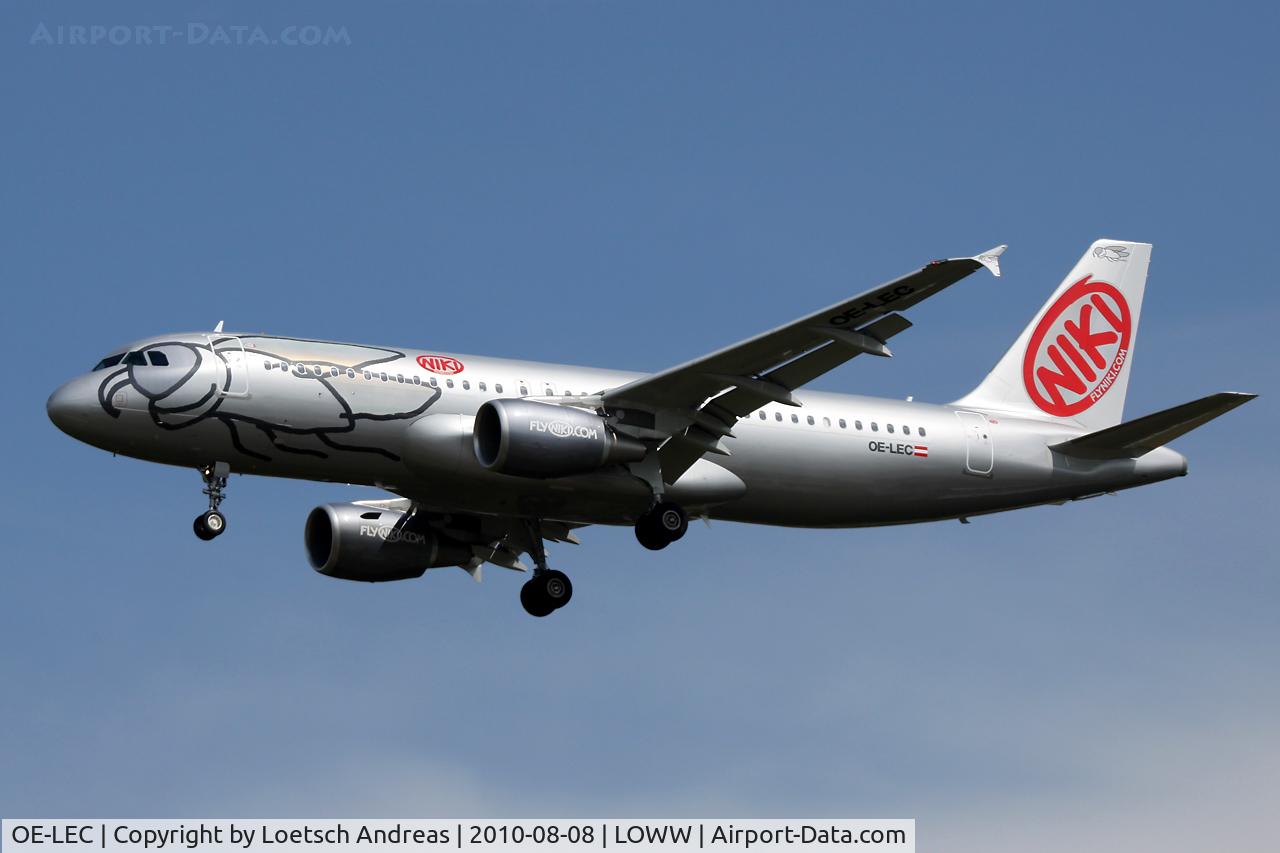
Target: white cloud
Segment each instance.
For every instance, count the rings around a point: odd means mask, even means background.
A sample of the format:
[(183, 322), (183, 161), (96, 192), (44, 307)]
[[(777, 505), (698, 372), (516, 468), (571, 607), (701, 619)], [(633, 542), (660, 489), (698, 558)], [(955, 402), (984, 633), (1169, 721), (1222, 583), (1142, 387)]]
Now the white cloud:
[(1280, 789), (1280, 729), (1272, 700), (1242, 718), (1224, 714), (1170, 725), (1157, 719), (1135, 717), (1111, 729), (1106, 740), (1070, 739), (1056, 745), (1078, 768), (1088, 768), (1092, 784), (1046, 796), (982, 798), (930, 819), (926, 811), (919, 814), (918, 833), (921, 849), (944, 849), (956, 853), (1036, 850), (1040, 853), (1157, 850), (1167, 853), (1199, 853), (1206, 850), (1256, 850), (1274, 847), (1276, 794)]

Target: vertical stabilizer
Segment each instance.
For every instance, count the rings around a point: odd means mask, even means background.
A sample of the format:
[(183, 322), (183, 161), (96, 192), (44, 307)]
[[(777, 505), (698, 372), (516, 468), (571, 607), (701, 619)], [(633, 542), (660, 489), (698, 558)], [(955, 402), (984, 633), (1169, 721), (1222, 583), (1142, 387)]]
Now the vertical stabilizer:
[(1093, 243), (989, 375), (973, 392), (956, 402), (957, 406), (1064, 420), (1092, 431), (1121, 423), (1151, 250), (1150, 244), (1103, 239)]

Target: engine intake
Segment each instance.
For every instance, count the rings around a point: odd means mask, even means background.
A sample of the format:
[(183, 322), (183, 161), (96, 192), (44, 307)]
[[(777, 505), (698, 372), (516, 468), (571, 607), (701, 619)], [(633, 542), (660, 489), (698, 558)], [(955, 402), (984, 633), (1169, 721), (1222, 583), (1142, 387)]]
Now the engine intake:
[(532, 478), (552, 478), (592, 472), (606, 465), (636, 461), (643, 458), (648, 449), (640, 441), (616, 433), (599, 415), (579, 409), (517, 399), (499, 399), (486, 402), (479, 409), (474, 422), (473, 442), (476, 458), (484, 468), (499, 473)]
[(424, 524), (418, 523), (401, 512), (346, 503), (325, 505), (313, 509), (306, 522), (304, 539), (310, 564), (319, 573), (339, 579), (372, 582), (400, 580), (419, 577), (429, 568), (463, 565), (474, 556), (467, 546), (441, 537)]

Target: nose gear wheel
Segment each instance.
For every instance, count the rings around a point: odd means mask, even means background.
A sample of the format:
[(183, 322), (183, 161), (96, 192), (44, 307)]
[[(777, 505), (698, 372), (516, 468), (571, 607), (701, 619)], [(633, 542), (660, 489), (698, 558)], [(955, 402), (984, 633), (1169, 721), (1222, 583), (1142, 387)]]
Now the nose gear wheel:
[(193, 521), (193, 530), (196, 536), (205, 542), (211, 540), (225, 532), (227, 523), (225, 517), (219, 510), (220, 504), (224, 500), (230, 468), (227, 463), (217, 462), (199, 469), (205, 485), (203, 492), (208, 498), (209, 504), (208, 510)]

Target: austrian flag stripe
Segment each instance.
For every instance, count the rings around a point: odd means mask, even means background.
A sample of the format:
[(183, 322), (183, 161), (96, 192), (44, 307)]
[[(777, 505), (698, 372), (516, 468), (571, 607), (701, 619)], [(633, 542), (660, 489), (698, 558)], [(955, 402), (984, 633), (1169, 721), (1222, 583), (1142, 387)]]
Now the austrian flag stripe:
[(923, 458), (928, 458), (928, 447), (923, 445), (915, 445), (908, 443), (893, 443), (877, 440), (870, 440), (867, 446), (869, 451), (874, 452)]

